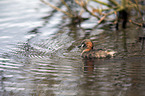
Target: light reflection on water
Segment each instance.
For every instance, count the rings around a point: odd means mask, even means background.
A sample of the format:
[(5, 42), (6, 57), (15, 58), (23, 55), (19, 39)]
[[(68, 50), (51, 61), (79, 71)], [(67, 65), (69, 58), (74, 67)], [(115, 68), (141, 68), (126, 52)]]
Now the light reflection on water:
[[(129, 38), (125, 38), (124, 30), (117, 33), (111, 30), (97, 29), (92, 32), (88, 29), (80, 29), (70, 26), (61, 27), (62, 22), (60, 18), (62, 14), (53, 12), (54, 16), (47, 16), (50, 7), (42, 6), (39, 2), (39, 0), (34, 2), (33, 0), (29, 1), (25, 0), (20, 1), (18, 0), (14, 0), (15, 2), (11, 2), (8, 0), (1, 0), (0, 7), (2, 14), (0, 17), (1, 30), (0, 41), (1, 48), (0, 49), (0, 95), (3, 96), (68, 96), (143, 96), (145, 93), (144, 83), (145, 75), (145, 67), (144, 63), (145, 61), (144, 57), (138, 56), (131, 57), (127, 58), (119, 58), (100, 60), (83, 60), (80, 56), (81, 52), (76, 46), (81, 42), (80, 38), (82, 39), (90, 35), (90, 37), (98, 47), (109, 48), (122, 52), (123, 50), (130, 52), (132, 48), (135, 52), (140, 50), (140, 43), (135, 46), (129, 47), (128, 44), (134, 44), (136, 39), (137, 34), (135, 33), (133, 29), (128, 29), (132, 31), (128, 34), (133, 34)], [(9, 8), (8, 5), (11, 5), (12, 9), (10, 13), (8, 13)], [(44, 19), (44, 22), (41, 18), (45, 16), (50, 19)], [(6, 9), (3, 9), (4, 5), (7, 5)], [(86, 22), (83, 27), (87, 26)], [(16, 2), (18, 5), (14, 6)], [(22, 6), (20, 9), (16, 8)], [(23, 11), (16, 13), (21, 10)], [(94, 22), (91, 23), (94, 25)], [(29, 7), (27, 5), (28, 3)], [(130, 53), (127, 54), (130, 55)]]
[[(74, 51), (70, 52), (65, 50), (63, 45), (63, 51), (57, 51), (52, 55), (48, 54), (43, 56), (38, 52), (38, 54), (36, 49), (31, 49), (30, 53), (26, 55), (26, 50), (22, 49), (19, 51), (14, 51), (13, 53), (5, 54), (4, 58), (8, 55), (11, 59), (1, 59), (0, 71), (1, 73), (1, 86), (0, 88), (3, 95), (9, 94), (10, 96), (13, 94), (19, 95), (23, 94), (26, 96), (32, 95), (36, 96), (40, 95), (41, 96), (51, 95), (66, 96), (70, 95), (75, 96), (75, 95), (80, 96), (111, 96), (119, 94), (123, 96), (129, 95), (130, 96), (142, 96), (144, 93), (143, 89), (140, 90), (138, 87), (142, 87), (143, 88), (140, 84), (144, 85), (144, 81), (143, 79), (145, 71), (143, 70), (145, 69), (144, 62), (144, 58), (136, 57), (125, 59), (117, 59), (119, 58), (104, 60), (85, 60), (81, 59), (76, 47), (73, 48)], [(137, 95), (134, 91), (139, 92)], [(64, 54), (56, 54), (59, 52)], [(74, 54), (75, 50), (78, 52)], [(55, 42), (54, 40), (50, 42)], [(45, 47), (50, 45), (46, 45)]]

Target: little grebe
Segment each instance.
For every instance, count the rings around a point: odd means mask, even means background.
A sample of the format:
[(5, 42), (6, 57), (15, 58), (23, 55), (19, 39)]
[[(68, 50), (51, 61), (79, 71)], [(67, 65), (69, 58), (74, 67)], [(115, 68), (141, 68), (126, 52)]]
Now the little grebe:
[(85, 58), (91, 59), (94, 58), (99, 58), (97, 59), (106, 58), (111, 58), (115, 56), (116, 52), (112, 50), (108, 50), (98, 49), (94, 50), (96, 49), (93, 49), (93, 44), (90, 39), (87, 39), (83, 40), (80, 46), (78, 46), (84, 49), (82, 53), (81, 54), (82, 57)]

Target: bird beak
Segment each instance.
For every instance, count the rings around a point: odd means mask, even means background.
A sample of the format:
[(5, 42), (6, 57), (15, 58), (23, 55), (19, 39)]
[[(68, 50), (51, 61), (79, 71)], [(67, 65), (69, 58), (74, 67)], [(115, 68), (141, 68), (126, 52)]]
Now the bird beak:
[(79, 45), (78, 48), (81, 48), (82, 46), (83, 45)]
[(84, 44), (82, 44), (78, 46), (78, 48), (82, 48), (86, 45)]

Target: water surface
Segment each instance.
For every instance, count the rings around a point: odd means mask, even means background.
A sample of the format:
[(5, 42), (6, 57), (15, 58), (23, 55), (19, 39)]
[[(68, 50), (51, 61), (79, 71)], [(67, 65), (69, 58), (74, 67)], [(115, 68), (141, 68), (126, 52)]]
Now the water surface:
[[(145, 75), (145, 63), (144, 52), (142, 42), (138, 42), (138, 37), (144, 35), (144, 29), (141, 28), (137, 29), (134, 27), (127, 29), (119, 31), (115, 31), (104, 24), (105, 25), (96, 26), (96, 19), (94, 18), (82, 23), (82, 28), (75, 26), (70, 26), (67, 18), (65, 22), (62, 18), (64, 15), (43, 4), (38, 0), (30, 0), (32, 1), (24, 0), (0, 0), (0, 13), (1, 11), (0, 20), (0, 76), (0, 96), (144, 96), (145, 92), (145, 81), (144, 83)], [(121, 54), (117, 57), (112, 59), (94, 60), (85, 60), (80, 57), (81, 50), (77, 48), (81, 41), (86, 38), (90, 38), (94, 43), (96, 47), (101, 48), (106, 48), (116, 50)], [(61, 7), (64, 7), (58, 2), (51, 2)]]

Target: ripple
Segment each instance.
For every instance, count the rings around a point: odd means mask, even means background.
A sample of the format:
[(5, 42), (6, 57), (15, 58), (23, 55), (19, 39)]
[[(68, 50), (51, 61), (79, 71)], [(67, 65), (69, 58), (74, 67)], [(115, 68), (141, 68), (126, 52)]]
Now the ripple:
[[(39, 95), (46, 96), (56, 95), (61, 96), (69, 95), (74, 96), (114, 96), (118, 95), (127, 96), (125, 95), (132, 96), (134, 95), (128, 95), (128, 92), (144, 93), (144, 89), (145, 83), (144, 84), (145, 71), (144, 58), (139, 59), (135, 58), (103, 60), (98, 60), (87, 62), (86, 63), (81, 59), (80, 54), (81, 53), (77, 47), (76, 49), (77, 44), (81, 38), (89, 38), (94, 39), (95, 43), (97, 47), (101, 46), (105, 48), (114, 48), (116, 44), (119, 47), (118, 50), (123, 50), (122, 45), (124, 44), (122, 41), (123, 36), (118, 38), (114, 35), (117, 35), (111, 31), (107, 29), (107, 31), (103, 28), (99, 29), (97, 28), (91, 32), (87, 30), (87, 32), (90, 32), (91, 37), (85, 37), (85, 30), (84, 28), (83, 32), (70, 26), (60, 27), (64, 25), (64, 22), (61, 22), (60, 17), (63, 15), (58, 12), (51, 13), (52, 9), (47, 6), (42, 5), (39, 0), (13, 0), (13, 3), (9, 0), (0, 0), (0, 8), (1, 12), (0, 19), (0, 25), (1, 29), (0, 38), (1, 42), (0, 63), (0, 95), (10, 96), (13, 95), (19, 96), (23, 95), (27, 96), (31, 95), (35, 96)], [(95, 23), (93, 20), (92, 23), (88, 22), (83, 23), (82, 27), (93, 27)], [(54, 5), (60, 2), (55, 1)], [(31, 32), (36, 30), (39, 32)], [(83, 34), (84, 36), (77, 36)], [(112, 34), (114, 37), (110, 38)], [(120, 32), (118, 34), (121, 34), (121, 30)]]

